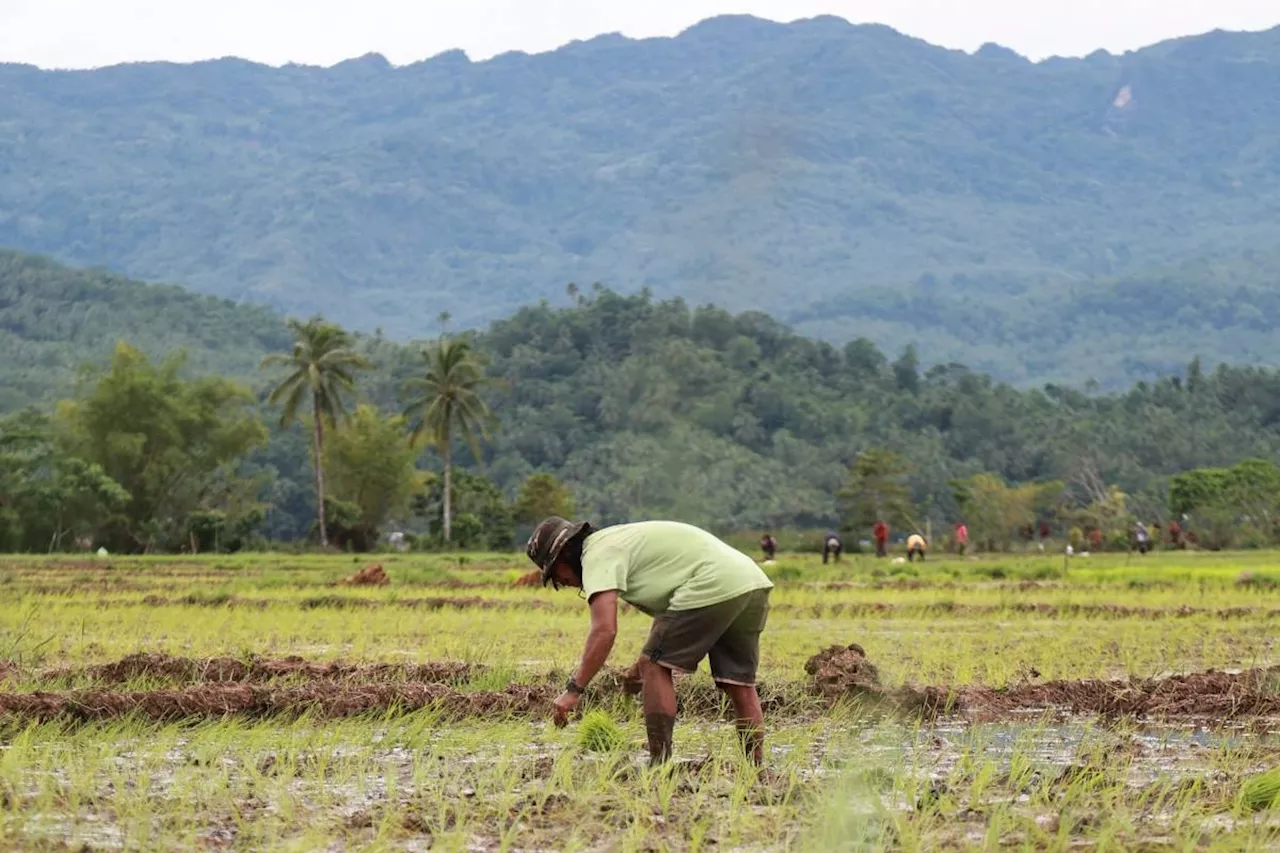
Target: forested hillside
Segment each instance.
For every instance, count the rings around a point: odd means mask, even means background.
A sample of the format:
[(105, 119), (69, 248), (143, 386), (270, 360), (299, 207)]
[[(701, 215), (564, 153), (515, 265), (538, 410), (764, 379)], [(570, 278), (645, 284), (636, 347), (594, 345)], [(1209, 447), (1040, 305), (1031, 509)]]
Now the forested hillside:
[[(640, 295), (626, 296), (602, 288), (574, 294), (571, 308), (531, 305), (469, 337), (495, 384), (483, 391), (500, 424), (479, 468), (460, 437), (453, 450), (463, 468), (491, 479), (510, 500), (530, 473), (549, 472), (566, 481), (583, 513), (601, 521), (672, 516), (722, 529), (836, 525), (838, 497), (860, 452), (885, 447), (902, 457), (913, 507), (938, 521), (956, 516), (954, 480), (988, 472), (1012, 483), (1054, 480), (1117, 484), (1154, 515), (1164, 511), (1169, 476), (1255, 457), (1280, 459), (1280, 372), (1251, 368), (1206, 368), (1188, 351), (1179, 373), (1113, 395), (1054, 385), (1024, 391), (957, 364), (928, 365), (909, 347), (886, 354), (865, 338), (840, 347), (799, 335), (761, 312), (740, 313)], [(55, 400), (75, 394), (75, 367), (90, 362), (99, 377), (118, 339), (135, 341), (157, 358), (184, 347), (189, 357), (174, 375), (165, 366), (154, 381), (177, 388), (172, 377), (224, 373), (254, 390), (261, 419), (272, 425), (280, 418), (265, 394), (281, 377), (257, 369), (264, 353), (290, 349), (291, 335), (282, 320), (265, 311), (10, 254), (0, 269), (0, 401), (5, 407), (35, 399), (48, 411)], [(237, 475), (240, 491), (256, 482), (269, 533), (281, 537), (306, 536), (315, 514), (307, 429), (264, 430), (265, 445), (253, 445)], [(404, 383), (424, 370), (419, 345), (366, 335), (353, 343), (373, 367), (358, 373), (350, 403), (370, 402), (390, 416), (404, 410)], [(362, 467), (403, 453), (403, 443), (376, 453), (380, 438), (371, 438)], [(370, 425), (371, 435), (404, 434), (403, 426)], [(423, 451), (420, 464), (436, 467), (438, 456)]]
[(284, 347), (290, 339), (279, 317), (266, 310), (191, 293), (178, 287), (143, 284), (101, 271), (72, 269), (38, 257), (0, 250), (0, 412), (39, 402), (47, 403), (71, 392), (79, 369), (86, 364), (102, 364), (119, 340), (128, 340), (154, 356), (165, 356), (178, 349), (187, 350), (190, 370), (201, 373), (221, 373), (236, 377), (256, 377), (258, 363), (266, 351)]
[[(726, 529), (766, 526), (816, 526), (836, 523), (837, 496), (859, 451), (889, 447), (905, 459), (913, 503), (939, 519), (956, 516), (952, 480), (990, 471), (1011, 482), (1096, 479), (1121, 486), (1154, 513), (1164, 506), (1168, 476), (1199, 466), (1228, 464), (1253, 456), (1280, 459), (1280, 372), (1225, 367), (1208, 372), (1189, 356), (1178, 374), (1117, 394), (1087, 394), (1061, 385), (1023, 391), (956, 364), (922, 365), (912, 348), (887, 355), (865, 338), (840, 347), (802, 337), (760, 312), (741, 314), (601, 290), (579, 298), (571, 310), (535, 305), (493, 325), (476, 339), (501, 385), (488, 395), (501, 422), (485, 471), (509, 491), (534, 470), (553, 471), (569, 483), (586, 513), (606, 521), (669, 515)], [(387, 342), (369, 342), (371, 358), (387, 372), (367, 390), (390, 408), (398, 380), (413, 373), (413, 354)]]
[(971, 55), (937, 48), (887, 30), (824, 18), (784, 25), (740, 17), (708, 20), (676, 38), (636, 41), (609, 35), (543, 55), (510, 54), (477, 64), (457, 52), (398, 69), (374, 55), (328, 68), (266, 67), (231, 59), (192, 65), (144, 64), (68, 73), (0, 65), (0, 243), (308, 316), (315, 311), (402, 339), (424, 335), (442, 310), (465, 326), (484, 323), (575, 282), (768, 312), (804, 332), (840, 343), (864, 335), (893, 351), (914, 340), (926, 361), (961, 360), (1016, 382), (1096, 380), (1113, 388), (1181, 365), (1189, 341), (1214, 361), (1270, 362), (1265, 336), (1277, 321), (1273, 247), (1280, 236), (1280, 31), (1185, 38), (1126, 55), (1032, 63), (994, 45)]

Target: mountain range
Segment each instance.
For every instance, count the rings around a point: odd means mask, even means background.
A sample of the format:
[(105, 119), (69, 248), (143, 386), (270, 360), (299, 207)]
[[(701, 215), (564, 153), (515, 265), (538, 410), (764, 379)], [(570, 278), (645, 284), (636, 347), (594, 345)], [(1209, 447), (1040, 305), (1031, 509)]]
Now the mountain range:
[(298, 315), (320, 312), (360, 329), (406, 339), (429, 334), (444, 311), (462, 326), (483, 324), (539, 299), (565, 302), (566, 285), (602, 282), (618, 290), (767, 312), (801, 332), (839, 342), (865, 335), (893, 353), (914, 341), (926, 362), (959, 361), (1018, 383), (1095, 380), (1110, 388), (1171, 371), (1196, 351), (1212, 361), (1270, 363), (1280, 304), (1274, 264), (1280, 225), (1280, 32), (1206, 34), (1129, 53), (1032, 62), (992, 44), (972, 54), (939, 48), (883, 28), (823, 17), (787, 25), (730, 16), (708, 20), (671, 39), (595, 38), (540, 55), (510, 54), (476, 64), (457, 52), (398, 68), (373, 54), (328, 68), (263, 66), (233, 58), (187, 65), (149, 63), (74, 72), (0, 64), (0, 244)]

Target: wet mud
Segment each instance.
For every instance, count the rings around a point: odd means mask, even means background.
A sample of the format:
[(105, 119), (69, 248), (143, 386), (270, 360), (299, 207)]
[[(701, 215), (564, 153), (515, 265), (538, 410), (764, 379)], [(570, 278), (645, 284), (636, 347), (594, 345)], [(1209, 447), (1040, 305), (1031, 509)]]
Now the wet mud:
[(1166, 719), (1189, 718), (1229, 721), (1247, 717), (1280, 715), (1280, 666), (1234, 672), (1210, 671), (1155, 678), (1138, 678), (1123, 680), (1065, 680), (1021, 685), (1004, 690), (976, 687), (964, 688), (957, 693), (953, 709), (980, 716), (998, 716), (1005, 713), (1030, 709), (1062, 709), (1074, 714), (1095, 714), (1104, 716)]
[(960, 714), (979, 719), (997, 719), (1039, 712), (1052, 712), (1120, 718), (1191, 719), (1227, 722), (1247, 717), (1280, 716), (1280, 667), (1251, 669), (1238, 672), (1210, 671), (1153, 678), (1059, 680), (1035, 683), (1031, 674), (1024, 683), (1001, 689), (977, 685), (954, 687), (938, 686), (885, 688), (879, 684), (876, 670), (857, 644), (846, 647), (833, 646), (810, 658), (806, 665), (811, 690), (830, 703), (846, 700), (861, 701), (927, 717)]
[[(102, 684), (102, 688), (28, 692), (0, 692), (0, 714), (45, 720), (61, 717), (85, 720), (135, 715), (154, 720), (233, 715), (257, 717), (311, 714), (332, 718), (365, 713), (408, 712), (430, 707), (450, 717), (543, 716), (558, 693), (565, 674), (553, 673), (535, 683), (490, 692), (458, 689), (484, 668), (457, 662), (410, 664), (313, 662), (300, 658), (273, 659), (187, 658), (159, 655), (133, 655), (111, 663), (82, 668), (20, 673), (12, 664), (0, 662), (0, 681), (37, 683), (47, 680), (84, 678)], [(1280, 667), (1230, 673), (1213, 671), (1147, 679), (1028, 682), (1002, 689), (979, 686), (883, 686), (876, 667), (857, 644), (830, 647), (809, 658), (804, 681), (764, 683), (759, 688), (766, 712), (779, 715), (815, 715), (840, 704), (853, 703), (867, 710), (932, 719), (949, 715), (977, 720), (1024, 719), (1030, 714), (1089, 715), (1117, 718), (1230, 722), (1248, 718), (1280, 717)], [(730, 713), (726, 699), (709, 681), (682, 680), (677, 689), (681, 714), (718, 718)], [(590, 701), (621, 701), (628, 692), (624, 671), (608, 669), (593, 682)], [(145, 677), (174, 682), (173, 689), (133, 690), (109, 689)]]
[(195, 658), (143, 653), (127, 656), (117, 661), (88, 667), (47, 670), (39, 674), (41, 680), (85, 679), (108, 684), (117, 684), (148, 678), (180, 683), (230, 683), (259, 682), (287, 679), (323, 681), (372, 682), (405, 681), (448, 684), (463, 682), (485, 669), (481, 666), (462, 662), (390, 663), (315, 662), (296, 656), (276, 659), (219, 657)]
[(504, 691), (464, 693), (444, 684), (404, 682), (373, 684), (316, 683), (287, 687), (252, 684), (201, 684), (178, 690), (130, 691), (91, 690), (23, 693), (0, 693), (0, 713), (41, 721), (63, 719), (84, 721), (134, 717), (160, 722), (227, 716), (296, 718), (305, 715), (323, 718), (336, 718), (371, 713), (408, 712), (431, 708), (450, 718), (499, 717), (545, 709), (554, 697), (547, 688), (511, 687)]

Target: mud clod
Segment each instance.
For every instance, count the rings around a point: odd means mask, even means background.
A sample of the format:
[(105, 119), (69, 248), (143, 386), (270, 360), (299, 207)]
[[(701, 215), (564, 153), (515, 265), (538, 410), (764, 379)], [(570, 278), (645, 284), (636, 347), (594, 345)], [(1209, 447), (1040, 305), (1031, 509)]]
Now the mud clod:
[(855, 643), (847, 646), (831, 646), (808, 659), (804, 669), (811, 677), (812, 690), (829, 700), (871, 694), (877, 696), (882, 695), (877, 667), (870, 662), (861, 646)]
[(515, 581), (513, 585), (521, 587), (534, 587), (542, 585), (542, 579), (540, 571), (535, 570), (523, 575)]
[(342, 581), (340, 585), (347, 586), (385, 586), (389, 584), (390, 580), (381, 564), (371, 564), (350, 577)]

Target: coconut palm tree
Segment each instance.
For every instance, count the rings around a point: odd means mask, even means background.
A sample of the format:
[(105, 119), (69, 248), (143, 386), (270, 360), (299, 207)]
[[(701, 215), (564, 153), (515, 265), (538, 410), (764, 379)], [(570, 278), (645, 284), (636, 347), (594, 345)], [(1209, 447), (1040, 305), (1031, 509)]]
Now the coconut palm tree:
[(403, 413), (413, 426), (410, 441), (416, 446), (425, 441), (434, 445), (441, 454), (443, 470), (443, 509), (442, 526), (443, 540), (447, 543), (451, 538), (452, 504), (452, 440), (460, 432), (477, 460), (481, 459), (479, 439), (488, 440), (497, 420), (478, 393), (482, 388), (493, 383), (484, 374), (483, 367), (467, 341), (442, 337), (422, 350), (424, 375), (408, 380), (404, 386), (404, 393), (410, 400)]
[(316, 316), (304, 322), (292, 318), (288, 324), (296, 339), (291, 352), (269, 355), (262, 363), (262, 368), (285, 367), (291, 371), (273, 390), (268, 399), (271, 404), (283, 403), (281, 426), (287, 429), (296, 419), (304, 401), (309, 401), (312, 410), (314, 465), (318, 529), (322, 548), (328, 546), (325, 512), (325, 497), (323, 461), (325, 424), (337, 424), (348, 416), (342, 395), (355, 387), (355, 371), (370, 368), (368, 360), (353, 349), (351, 336), (339, 326)]

